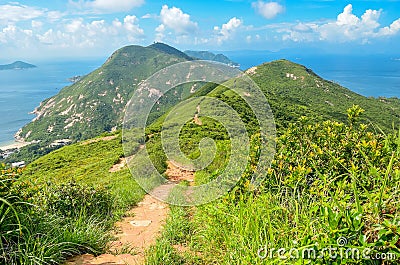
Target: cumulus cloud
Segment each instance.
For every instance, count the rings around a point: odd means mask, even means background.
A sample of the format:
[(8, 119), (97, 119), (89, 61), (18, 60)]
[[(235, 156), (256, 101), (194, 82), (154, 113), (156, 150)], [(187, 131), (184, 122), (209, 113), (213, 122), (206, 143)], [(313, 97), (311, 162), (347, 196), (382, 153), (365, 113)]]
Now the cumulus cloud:
[(360, 21), (360, 19), (352, 13), (353, 8), (351, 4), (349, 4), (344, 8), (343, 12), (338, 15), (337, 18), (336, 24), (340, 26), (345, 25), (357, 25)]
[(161, 24), (155, 29), (156, 33), (156, 41), (162, 41), (164, 39), (165, 35), (164, 36), (165, 28), (164, 24)]
[(217, 42), (218, 44), (222, 44), (223, 42), (232, 38), (238, 28), (243, 24), (242, 20), (239, 19), (235, 17), (233, 17), (226, 23), (221, 26), (221, 28), (220, 28), (217, 26), (214, 27), (214, 31), (216, 31), (217, 35)]
[(395, 20), (390, 26), (385, 27), (379, 30), (378, 36), (379, 35), (384, 36), (393, 35), (397, 34), (400, 30), (400, 19)]
[(160, 14), (160, 19), (162, 24), (158, 28), (157, 32), (165, 31), (166, 28), (172, 29), (176, 34), (181, 35), (189, 35), (197, 32), (198, 28), (198, 23), (191, 21), (190, 15), (183, 12), (180, 8), (174, 7), (169, 8), (167, 5), (163, 5)]
[(91, 9), (98, 12), (107, 13), (118, 12), (129, 11), (136, 7), (142, 6), (143, 5), (145, 1), (143, 0), (116, 0), (118, 1), (104, 0), (82, 1), (83, 0), (78, 1), (74, 1), (70, 0), (70, 5), (80, 9)]
[(267, 19), (272, 19), (276, 17), (279, 14), (284, 12), (284, 7), (278, 3), (276, 2), (269, 2), (257, 1), (259, 2), (254, 2), (252, 3), (252, 7), (260, 14)]
[(319, 40), (335, 42), (341, 42), (358, 41), (362, 43), (368, 43), (370, 40), (385, 36), (396, 35), (400, 30), (400, 19), (393, 22), (390, 26), (382, 27), (379, 21), (382, 11), (369, 9), (365, 11), (363, 15), (359, 17), (353, 14), (353, 6), (349, 3), (337, 17), (336, 20), (323, 23), (298, 23), (289, 27), (285, 26), (278, 29), (277, 32), (283, 33), (282, 38), (284, 40), (290, 40), (298, 42), (303, 41), (317, 41)]
[(117, 19), (109, 23), (104, 20), (95, 20), (88, 22), (81, 18), (72, 19), (64, 22), (53, 27), (44, 29), (43, 23), (32, 21), (31, 29), (25, 29), (14, 25), (10, 25), (0, 30), (0, 42), (16, 46), (21, 45), (29, 45), (37, 47), (45, 45), (46, 47), (59, 48), (77, 48), (110, 47), (117, 48), (128, 43), (141, 40), (144, 36), (144, 30), (138, 26), (138, 17), (128, 15), (121, 21)]

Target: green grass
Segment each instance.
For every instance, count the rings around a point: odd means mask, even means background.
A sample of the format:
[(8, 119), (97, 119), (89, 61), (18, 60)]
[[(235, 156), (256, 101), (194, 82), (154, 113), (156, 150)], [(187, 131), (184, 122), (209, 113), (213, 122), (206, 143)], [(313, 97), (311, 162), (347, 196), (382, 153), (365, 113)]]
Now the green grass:
[[(330, 121), (318, 123), (303, 118), (286, 129), (277, 139), (277, 152), (271, 168), (261, 186), (256, 190), (248, 189), (243, 180), (228, 195), (214, 202), (191, 209), (185, 208), (173, 208), (161, 238), (149, 253), (149, 264), (163, 264), (163, 255), (174, 258), (168, 264), (397, 264), (400, 260), (400, 178), (399, 135), (395, 133), (385, 136), (371, 133), (365, 125), (359, 123), (359, 108), (353, 107), (349, 112), (349, 125)], [(361, 253), (365, 248), (371, 249), (371, 256), (381, 252), (393, 256), (391, 260), (375, 260), (342, 256), (333, 259), (326, 253), (319, 258), (302, 257), (291, 259), (288, 252), (292, 247), (300, 252), (312, 250), (319, 254), (326, 248), (341, 248), (337, 240), (344, 237), (348, 242), (342, 249), (357, 249)], [(172, 247), (177, 243), (188, 246), (186, 253), (179, 253)], [(288, 251), (280, 258), (277, 250), (283, 248)], [(249, 177), (248, 172), (241, 176), (245, 179)], [(205, 179), (204, 173), (195, 177)], [(179, 231), (186, 231), (182, 237)], [(270, 251), (265, 258), (265, 250)], [(174, 226), (181, 229), (174, 230)]]
[(115, 222), (131, 207), (142, 199), (144, 192), (135, 181), (126, 167), (116, 173), (108, 171), (123, 155), (121, 140), (121, 134), (115, 133), (116, 139), (104, 141), (101, 137), (88, 144), (79, 143), (64, 147), (40, 158), (23, 170), (1, 168), (0, 197), (0, 224), (2, 248), (0, 255), (0, 263), (11, 264), (58, 264), (70, 256), (85, 253), (100, 254), (105, 252), (107, 243), (111, 240), (110, 232)]
[(101, 140), (87, 144), (79, 143), (64, 147), (38, 159), (27, 166), (23, 173), (22, 180), (28, 180), (32, 182), (36, 185), (42, 185), (48, 182), (59, 184), (71, 181), (73, 180), (80, 183), (97, 187), (103, 187), (108, 189), (115, 198), (119, 208), (125, 208), (135, 204), (143, 197), (144, 193), (134, 180), (127, 166), (118, 172), (109, 172), (110, 168), (119, 161), (123, 154), (121, 136), (118, 132), (115, 139), (105, 141)]

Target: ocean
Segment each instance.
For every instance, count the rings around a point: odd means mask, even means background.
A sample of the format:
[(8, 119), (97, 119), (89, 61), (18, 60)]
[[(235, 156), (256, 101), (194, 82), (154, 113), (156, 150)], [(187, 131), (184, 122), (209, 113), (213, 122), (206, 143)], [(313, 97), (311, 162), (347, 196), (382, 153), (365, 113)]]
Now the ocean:
[(84, 75), (89, 73), (104, 64), (105, 58), (100, 59), (80, 60), (56, 62), (29, 62), (38, 66), (37, 68), (18, 70), (4, 70), (0, 71), (0, 146), (4, 146), (13, 142), (13, 136), (18, 130), (33, 119), (34, 115), (30, 114), (43, 100), (56, 94), (64, 87), (71, 84), (67, 79), (76, 75)]
[[(13, 142), (13, 136), (20, 128), (33, 119), (34, 115), (28, 114), (45, 99), (58, 93), (61, 88), (71, 84), (67, 79), (76, 75), (84, 75), (101, 66), (105, 58), (56, 62), (33, 62), (38, 68), (22, 70), (12, 70), (0, 71), (0, 147)], [(224, 52), (233, 61), (240, 63), (243, 70), (256, 65), (273, 60), (284, 58), (306, 66), (325, 79), (334, 81), (364, 96), (382, 97), (400, 97), (400, 57), (383, 55), (377, 56), (348, 56), (326, 55), (305, 55), (300, 57), (295, 55), (287, 55), (280, 53), (272, 53), (256, 51), (252, 52)]]

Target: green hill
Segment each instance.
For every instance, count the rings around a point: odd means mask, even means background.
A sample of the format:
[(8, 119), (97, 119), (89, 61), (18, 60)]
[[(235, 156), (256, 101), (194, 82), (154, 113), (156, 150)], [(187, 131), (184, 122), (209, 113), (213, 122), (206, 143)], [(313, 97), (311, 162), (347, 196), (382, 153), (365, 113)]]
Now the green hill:
[[(21, 214), (24, 233), (12, 229), (16, 219), (9, 218), (2, 221), (10, 232), (4, 233), (7, 245), (17, 246), (4, 254), (14, 259), (21, 256), (62, 261), (70, 255), (89, 251), (98, 254), (104, 252), (105, 236), (112, 226), (104, 226), (104, 222), (111, 223), (128, 207), (138, 202), (144, 193), (123, 163), (125, 154), (138, 163), (147, 153), (160, 174), (165, 172), (167, 159), (161, 144), (161, 128), (170, 108), (183, 99), (204, 96), (215, 97), (229, 104), (245, 122), (245, 128), (250, 134), (250, 156), (236, 186), (220, 199), (197, 207), (171, 207), (170, 215), (159, 239), (146, 253), (146, 264), (379, 264), (383, 262), (344, 256), (329, 257), (327, 249), (371, 250), (371, 254), (394, 254), (388, 264), (397, 264), (400, 257), (400, 211), (398, 205), (400, 194), (400, 136), (391, 127), (399, 127), (400, 99), (366, 98), (334, 83), (324, 80), (304, 66), (283, 59), (248, 69), (247, 73), (259, 86), (269, 101), (279, 130), (274, 158), (260, 185), (254, 189), (250, 182), (261, 148), (256, 119), (240, 97), (222, 85), (206, 84), (194, 93), (188, 93), (189, 86), (183, 86), (178, 92), (179, 96), (172, 98), (168, 95), (160, 101), (160, 109), (156, 110), (145, 136), (139, 139), (128, 155), (123, 153), (122, 143), (127, 141), (119, 131), (63, 147), (39, 158), (15, 174), (20, 180), (0, 188), (0, 195), (12, 191), (23, 201), (39, 205), (34, 208), (25, 208), (32, 204), (16, 203)], [(31, 124), (32, 135), (40, 136), (38, 126), (44, 126), (55, 117), (67, 116), (59, 112), (72, 113), (88, 97), (101, 103), (104, 109), (90, 108), (80, 116), (90, 119), (67, 128), (83, 134), (74, 137), (80, 140), (116, 126), (120, 120), (124, 104), (112, 104), (116, 93), (124, 93), (125, 101), (136, 87), (130, 83), (170, 63), (187, 60), (179, 51), (161, 43), (147, 47), (129, 46), (118, 51), (100, 68), (44, 103), (41, 118)], [(198, 122), (191, 118), (179, 129), (179, 146), (186, 156), (196, 159), (215, 147), (216, 155), (207, 167), (195, 172), (194, 185), (200, 185), (218, 177), (232, 155), (231, 139), (226, 129), (216, 120), (202, 116), (203, 111), (196, 110), (199, 101), (193, 101), (182, 108), (178, 109), (162, 132), (167, 132), (181, 121), (182, 114), (198, 114)], [(275, 252), (268, 256), (265, 251), (286, 249), (314, 251), (322, 255), (320, 259), (304, 256), (293, 259), (287, 255), (282, 258)], [(4, 184), (10, 182), (11, 172), (0, 165), (0, 171)], [(198, 150), (204, 137), (212, 138), (216, 145)], [(73, 131), (60, 129), (46, 137), (66, 137)], [(99, 197), (113, 204), (99, 207)], [(154, 186), (153, 178), (146, 172), (143, 176)], [(57, 238), (59, 248), (51, 248), (54, 244), (53, 238)], [(63, 250), (66, 242), (73, 242), (69, 249)], [(38, 245), (50, 250), (45, 252), (36, 249)], [(146, 149), (138, 148), (146, 141)], [(115, 89), (117, 79), (121, 88)], [(182, 189), (188, 184), (182, 181)], [(134, 69), (136, 76), (129, 75)], [(91, 119), (90, 113), (99, 120)]]
[(28, 141), (36, 140), (49, 142), (59, 139), (66, 139), (78, 140), (87, 139), (118, 127), (122, 120), (124, 107), (134, 92), (138, 84), (157, 71), (170, 65), (190, 59), (187, 55), (173, 48), (163, 44), (154, 44), (148, 47), (134, 46), (124, 47), (113, 53), (107, 61), (99, 68), (72, 85), (64, 88), (55, 96), (45, 100), (40, 105), (34, 112), (37, 116), (33, 121), (25, 126), (17, 133), (16, 137)]
[[(35, 112), (37, 116), (34, 121), (26, 125), (17, 133), (16, 137), (28, 141), (44, 141), (49, 142), (60, 139), (82, 140), (95, 136), (105, 131), (110, 131), (119, 127), (121, 123), (125, 106), (139, 84), (153, 73), (169, 65), (191, 59), (190, 57), (176, 49), (161, 43), (157, 43), (147, 47), (133, 46), (125, 47), (117, 51), (107, 60), (103, 66), (84, 77), (76, 83), (61, 90), (59, 94), (42, 102)], [(305, 67), (285, 60), (280, 60), (251, 68), (247, 72), (262, 89), (269, 101), (279, 125), (284, 125), (303, 115), (320, 119), (332, 119), (344, 121), (344, 112), (355, 103), (359, 105), (367, 111), (365, 117), (384, 131), (391, 130), (399, 120), (400, 101), (396, 99), (384, 99), (366, 98), (336, 84), (322, 79)], [(188, 87), (180, 89), (173, 99), (168, 100), (169, 104), (160, 112), (164, 111), (169, 107), (190, 95)], [(225, 92), (219, 88), (212, 94), (222, 96)]]
[[(280, 60), (260, 65), (249, 69), (246, 72), (258, 85), (264, 93), (273, 111), (278, 128), (287, 127), (288, 123), (296, 121), (302, 116), (306, 116), (316, 121), (333, 120), (345, 122), (347, 118), (345, 114), (347, 109), (354, 105), (359, 105), (366, 111), (362, 121), (368, 124), (372, 123), (373, 127), (378, 131), (393, 132), (393, 128), (398, 128), (400, 123), (400, 100), (397, 98), (368, 98), (353, 92), (335, 83), (325, 80), (306, 67), (286, 60)], [(223, 87), (219, 86), (208, 94), (223, 98), (235, 105), (239, 100)]]
[[(85, 76), (77, 82), (62, 89), (59, 94), (43, 101), (35, 111), (37, 117), (18, 132), (16, 136), (22, 140), (40, 142), (22, 149), (20, 153), (11, 155), (6, 162), (23, 161), (30, 162), (56, 148), (52, 143), (57, 140), (69, 139), (74, 142), (94, 137), (104, 132), (119, 129), (122, 122), (125, 106), (139, 84), (154, 73), (170, 65), (193, 59), (184, 53), (163, 43), (156, 43), (147, 47), (135, 46), (128, 46), (115, 51), (111, 56), (100, 68)], [(246, 72), (259, 86), (266, 96), (273, 112), (278, 129), (286, 128), (289, 123), (296, 121), (302, 116), (306, 116), (316, 121), (333, 120), (342, 122), (346, 120), (346, 110), (355, 104), (366, 110), (363, 116), (363, 122), (373, 125), (369, 129), (387, 133), (398, 127), (400, 119), (400, 100), (396, 98), (368, 98), (353, 92), (335, 83), (323, 79), (306, 67), (286, 60), (279, 60), (250, 68)], [(207, 95), (220, 98), (239, 110), (244, 108), (244, 102), (236, 95), (228, 91), (222, 86), (217, 87), (210, 85), (201, 88), (201, 84), (195, 84), (197, 88), (193, 91), (194, 84), (186, 84), (174, 89), (174, 94), (166, 94), (161, 99), (157, 109), (152, 112), (149, 123), (155, 120), (177, 103), (187, 98), (202, 95)], [(250, 116), (243, 112), (242, 117)]]

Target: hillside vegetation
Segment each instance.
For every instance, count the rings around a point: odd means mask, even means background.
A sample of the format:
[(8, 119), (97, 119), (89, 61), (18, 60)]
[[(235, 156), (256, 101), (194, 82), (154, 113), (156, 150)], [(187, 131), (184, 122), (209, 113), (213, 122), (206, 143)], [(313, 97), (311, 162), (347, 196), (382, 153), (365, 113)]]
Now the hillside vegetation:
[[(368, 126), (359, 122), (358, 116), (363, 112), (358, 106), (348, 110), (348, 120), (345, 124), (335, 121), (316, 123), (305, 117), (287, 127), (277, 140), (277, 154), (261, 186), (254, 190), (249, 183), (251, 172), (247, 171), (237, 186), (221, 199), (195, 208), (173, 206), (164, 232), (155, 245), (148, 253), (148, 264), (231, 264), (397, 264), (400, 260), (400, 214), (399, 210), (400, 192), (400, 138), (397, 133), (386, 137), (368, 131)], [(196, 172), (196, 183), (203, 183), (205, 176), (204, 172)], [(209, 178), (218, 173), (219, 167), (213, 172), (205, 175)]]
[[(195, 173), (195, 185), (201, 185), (218, 177), (225, 168), (233, 152), (230, 135), (220, 121), (202, 115), (197, 100), (175, 110), (165, 129), (164, 124), (171, 107), (185, 99), (206, 96), (222, 100), (234, 109), (245, 124), (243, 130), (248, 132), (250, 153), (243, 173), (238, 173), (239, 181), (226, 195), (210, 203), (194, 207), (171, 206), (171, 212), (163, 231), (155, 244), (147, 251), (146, 264), (398, 264), (400, 260), (400, 135), (399, 127), (400, 99), (366, 98), (336, 84), (322, 79), (305, 67), (285, 60), (274, 61), (247, 70), (248, 75), (257, 83), (267, 98), (274, 114), (278, 130), (275, 156), (260, 185), (256, 187), (251, 183), (262, 147), (259, 124), (253, 112), (237, 94), (222, 85), (206, 84), (190, 94), (191, 84), (177, 88), (178, 96), (165, 95), (160, 101), (160, 106), (154, 109), (144, 135), (136, 139), (128, 149), (122, 143), (126, 144), (132, 131), (106, 133), (94, 139), (81, 140), (95, 134), (100, 134), (118, 124), (124, 105), (134, 89), (130, 84), (167, 64), (187, 60), (181, 52), (163, 44), (144, 47), (130, 46), (117, 51), (102, 67), (47, 101), (41, 107), (42, 117), (25, 127), (23, 134), (32, 130), (31, 137), (42, 137), (49, 124), (59, 119), (61, 127), (69, 116), (60, 113), (80, 108), (82, 102), (83, 119), (67, 128), (54, 127), (48, 138), (67, 137), (69, 132), (78, 142), (56, 150), (35, 160), (22, 170), (1, 166), (0, 193), (1, 262), (7, 264), (58, 264), (71, 255), (88, 252), (96, 254), (105, 252), (111, 226), (126, 209), (139, 201), (144, 193), (125, 165), (114, 171), (110, 169), (124, 161), (124, 153), (138, 163), (148, 154), (158, 172), (164, 174), (167, 168), (167, 157), (163, 149), (162, 135), (184, 120), (178, 136), (180, 149), (187, 157), (194, 159), (217, 152), (210, 164)], [(95, 109), (86, 108), (84, 103), (88, 94), (99, 100)], [(124, 101), (119, 104), (110, 104), (116, 98), (109, 91), (124, 93)], [(141, 178), (148, 178), (148, 188), (160, 184), (145, 174)], [(200, 145), (204, 138), (212, 139), (216, 145)], [(132, 68), (141, 75), (130, 76)], [(189, 184), (183, 181), (179, 187), (183, 189)], [(239, 85), (234, 79), (226, 82)], [(121, 83), (116, 90), (116, 79)]]
[(106, 135), (87, 141), (64, 147), (40, 158), (23, 170), (5, 168), (5, 165), (0, 165), (0, 219), (1, 239), (0, 264), (61, 264), (68, 257), (82, 253), (101, 254), (107, 250), (107, 244), (111, 239), (111, 233), (114, 223), (132, 206), (142, 199), (144, 192), (133, 179), (128, 169), (124, 167), (117, 171), (110, 171), (113, 165), (119, 163), (122, 155), (121, 137), (119, 133), (111, 135)]
[(64, 88), (55, 96), (43, 101), (35, 111), (37, 116), (34, 121), (25, 126), (16, 136), (28, 141), (37, 140), (49, 142), (59, 139), (66, 139), (79, 140), (88, 139), (104, 132), (119, 127), (122, 121), (124, 107), (133, 94), (138, 85), (152, 74), (170, 65), (191, 59), (187, 55), (171, 47), (161, 44), (154, 44), (148, 47), (130, 46), (119, 49), (99, 68), (72, 85)]
[[(173, 64), (193, 59), (177, 49), (161, 43), (156, 43), (147, 47), (135, 46), (129, 46), (119, 49), (105, 62), (103, 66), (84, 77), (76, 83), (61, 90), (59, 94), (42, 102), (35, 112), (37, 116), (34, 121), (23, 127), (17, 134), (17, 138), (28, 141), (40, 141), (22, 149), (20, 153), (10, 156), (5, 162), (25, 161), (29, 163), (35, 159), (57, 148), (49, 145), (54, 141), (68, 139), (74, 142), (94, 137), (102, 133), (120, 128), (124, 113), (125, 106), (141, 82), (157, 71)], [(304, 66), (296, 64), (286, 60), (278, 60), (248, 69), (246, 73), (258, 84), (266, 96), (273, 111), (278, 128), (283, 127), (303, 116), (313, 117), (316, 122), (331, 119), (345, 121), (346, 117), (343, 113), (355, 103), (365, 109), (364, 122), (372, 125), (371, 130), (388, 133), (398, 126), (399, 118), (400, 100), (396, 98), (367, 98), (329, 81), (323, 79)], [(229, 94), (222, 86), (214, 91), (214, 87), (208, 85), (202, 88), (201, 82), (183, 85), (166, 94), (160, 99), (160, 103), (152, 115), (149, 124), (163, 114), (167, 112), (169, 108), (190, 97), (209, 94), (224, 99), (237, 106), (238, 98)]]

